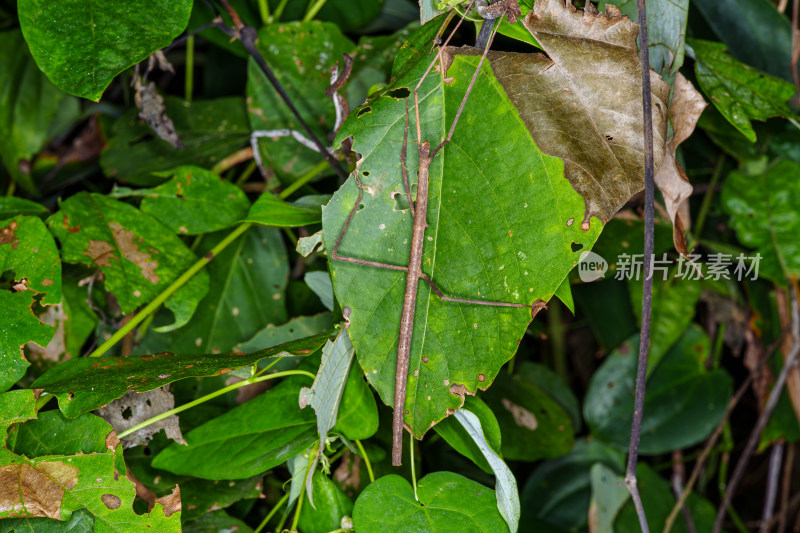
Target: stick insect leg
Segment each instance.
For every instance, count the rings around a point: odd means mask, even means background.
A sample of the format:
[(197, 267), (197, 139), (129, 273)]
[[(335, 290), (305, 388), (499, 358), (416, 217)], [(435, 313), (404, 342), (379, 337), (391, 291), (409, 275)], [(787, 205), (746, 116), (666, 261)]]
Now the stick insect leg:
[(480, 73), (481, 69), (491, 47), (492, 42), (500, 25), (496, 23), (488, 42), (482, 54), (477, 67), (470, 82), (456, 114), (446, 137), (436, 148), (431, 151), (431, 157), (433, 157), (451, 140), (456, 126), (465, 107), (467, 101)]
[(361, 202), (363, 195), (363, 187), (360, 179), (358, 175), (358, 170), (356, 170), (354, 176), (359, 192), (358, 196), (341, 230), (331, 254), (331, 258), (336, 260), (374, 267), (400, 271), (407, 271), (407, 267), (393, 265), (372, 261), (355, 258), (339, 255), (338, 250), (348, 227)]
[(404, 99), (405, 105), (405, 114), (404, 137), (401, 152), (401, 160), (402, 176), (410, 211), (413, 219), (415, 211), (415, 207), (412, 199), (407, 168), (407, 154), (408, 132), (409, 125), (408, 98)]
[[(436, 56), (430, 63), (420, 80), (414, 88), (414, 100), (417, 140), (418, 144), (422, 142), (421, 137), (421, 129), (419, 111), (419, 104), (418, 91), (424, 81), (434, 66), (441, 58), (441, 50), (447, 46), (465, 18), (466, 14), (472, 7), (476, 0), (472, 0), (465, 10), (458, 22), (448, 37), (442, 45), (438, 47)], [(452, 18), (452, 11), (450, 16), (448, 16), (440, 30), (438, 35), (442, 34), (446, 26)]]

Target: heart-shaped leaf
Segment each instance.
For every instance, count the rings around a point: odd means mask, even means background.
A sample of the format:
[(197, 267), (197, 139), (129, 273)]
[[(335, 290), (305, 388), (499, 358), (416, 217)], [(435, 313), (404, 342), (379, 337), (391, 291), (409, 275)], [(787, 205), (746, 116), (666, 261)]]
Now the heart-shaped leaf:
[(416, 496), (410, 484), (400, 476), (394, 474), (382, 477), (369, 485), (360, 495), (352, 511), (356, 531), (382, 531), (396, 533), (417, 533), (457, 531), (461, 533), (499, 533), (508, 531), (508, 527), (497, 509), (494, 491), (476, 482), (451, 472), (434, 472), (419, 480)]

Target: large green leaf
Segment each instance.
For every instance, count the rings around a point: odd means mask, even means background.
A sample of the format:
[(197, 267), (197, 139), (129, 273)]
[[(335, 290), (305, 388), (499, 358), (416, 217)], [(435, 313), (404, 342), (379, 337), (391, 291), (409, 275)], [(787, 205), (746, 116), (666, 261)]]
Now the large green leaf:
[(62, 413), (71, 418), (84, 412), (96, 409), (122, 396), (128, 391), (143, 392), (161, 387), (175, 381), (192, 377), (213, 376), (254, 364), (263, 359), (272, 357), (305, 356), (318, 349), (329, 336), (329, 332), (247, 354), (238, 352), (198, 355), (184, 355), (167, 352), (156, 355), (121, 357), (87, 358), (73, 359), (55, 367), (38, 378), (34, 383), (34, 387), (44, 389), (47, 393), (57, 395)]
[[(139, 347), (150, 354), (168, 350), (186, 353), (215, 353), (229, 351), (237, 344), (248, 339), (267, 324), (280, 324), (286, 320), (285, 295), (288, 273), (288, 261), (285, 248), (279, 233), (276, 229), (253, 227), (227, 247), (207, 267), (210, 277), (214, 280), (208, 293), (198, 306), (198, 313), (192, 321), (181, 329), (165, 333), (151, 333)], [(205, 237), (197, 251), (200, 256), (207, 253), (225, 237), (227, 232), (222, 231)]]
[[(667, 76), (676, 73), (683, 63), (689, 0), (648, 0), (646, 4), (650, 65), (655, 71)], [(602, 10), (606, 4), (614, 4), (626, 15), (634, 21), (638, 20), (637, 0), (601, 0), (598, 4), (598, 9)]]
[(18, 4), (18, 13), (23, 33), (36, 63), (52, 82), (68, 93), (97, 101), (115, 76), (131, 66), (142, 61), (154, 52), (170, 44), (186, 27), (191, 12), (192, 0), (160, 0), (154, 1), (134, 0), (123, 3), (106, 3), (98, 4), (76, 0), (49, 2), (41, 0), (21, 0)]
[[(538, 299), (548, 300), (579, 258), (574, 248), (591, 247), (602, 226), (597, 222), (587, 231), (580, 229), (585, 203), (563, 176), (563, 162), (540, 152), (487, 64), (470, 97), (475, 112), (463, 115), (453, 138), (431, 165), (427, 234), (422, 268), (445, 293), (456, 297), (530, 304)], [(463, 402), (463, 392), (488, 387), (502, 364), (511, 357), (531, 317), (529, 310), (442, 302), (422, 283), (418, 292), (406, 407), (406, 423), (418, 437)], [(364, 157), (358, 168), (364, 185), (363, 206), (353, 218), (338, 253), (398, 265), (407, 264), (412, 221), (409, 211), (398, 200), (404, 196), (400, 170), (400, 153), (406, 104), (393, 96), (414, 87), (428, 65), (428, 42), (407, 66), (395, 83), (355, 112), (341, 130), (339, 138), (354, 135), (354, 149)], [(361, 365), (387, 405), (393, 402), (396, 344), (405, 280), (404, 273), (332, 261), (332, 276), (338, 299), (351, 309), (351, 335)], [(479, 58), (456, 55), (447, 75), (455, 80), (445, 85), (438, 74), (427, 78), (420, 89), (423, 139), (437, 145), (453, 118)], [(331, 250), (359, 192), (352, 177), (322, 211), (326, 249)], [(410, 149), (410, 176), (415, 174), (418, 159)], [(513, 144), (514, 151), (500, 149)], [(493, 129), (481, 126), (491, 121)]]
[[(101, 269), (104, 275), (106, 288), (114, 294), (123, 312), (127, 314), (152, 300), (198, 260), (181, 240), (154, 218), (125, 203), (97, 194), (82, 192), (70, 197), (60, 204), (61, 210), (48, 218), (48, 225), (61, 243), (63, 261)], [(208, 291), (208, 276), (205, 271), (200, 271), (166, 301), (165, 306), (174, 313), (173, 329), (189, 321), (200, 301)]]
[[(259, 31), (258, 49), (286, 90), (304, 120), (324, 144), (334, 127), (335, 115), (333, 100), (324, 94), (330, 83), (330, 68), (337, 63), (342, 67), (342, 55), (353, 52), (355, 45), (343, 35), (341, 30), (333, 24), (316, 21), (267, 25)], [(274, 130), (288, 128), (307, 135), (252, 58), (249, 63), (247, 95), (250, 124), (254, 130)], [(299, 143), (289, 135), (273, 139), (266, 138), (259, 140), (259, 148), (265, 160), (279, 173), (299, 176), (322, 160), (322, 156)], [(354, 6), (348, 5), (344, 10), (350, 11)]]
[(566, 456), (545, 462), (539, 465), (527, 481), (521, 493), (522, 507), (521, 528), (525, 531), (533, 531), (537, 521), (542, 521), (549, 525), (571, 530), (582, 527), (587, 521), (591, 494), (590, 479), (590, 468), (597, 463), (605, 464), (620, 474), (624, 471), (624, 455), (596, 440), (581, 440), (576, 443), (572, 451)]
[(725, 181), (722, 196), (722, 204), (731, 217), (730, 224), (735, 230), (740, 241), (747, 246), (754, 248), (762, 255), (759, 271), (762, 275), (783, 284), (790, 275), (800, 275), (800, 242), (797, 237), (800, 230), (800, 165), (782, 159), (763, 172), (751, 177), (739, 172), (732, 172)]
[(107, 176), (132, 184), (150, 186), (164, 182), (166, 178), (154, 176), (151, 172), (164, 171), (183, 165), (192, 165), (208, 168), (246, 145), (250, 132), (244, 99), (238, 97), (190, 102), (173, 97), (165, 97), (165, 112), (171, 118), (183, 144), (182, 148), (176, 149), (168, 142), (154, 136), (149, 126), (139, 119), (137, 110), (131, 110), (115, 122), (108, 145), (101, 157), (101, 164)]
[[(2, 441), (4, 445), (0, 450), (0, 493), (4, 503), (0, 518), (45, 517), (68, 521), (76, 510), (86, 509), (95, 517), (93, 531), (100, 533), (140, 531), (152, 531), (163, 533), (180, 532), (180, 512), (168, 514), (160, 503), (149, 514), (137, 515), (132, 508), (136, 487), (119, 470), (122, 466), (122, 448), (120, 444), (100, 447), (111, 430), (109, 426), (90, 414), (67, 425), (33, 422), (35, 429), (29, 430), (48, 442), (26, 442), (25, 451), (47, 451), (47, 455), (36, 457), (16, 454), (5, 447), (8, 426), (36, 417), (33, 390), (20, 390), (0, 395), (0, 404)], [(77, 431), (89, 438), (75, 440), (72, 431)]]
[(434, 472), (419, 480), (417, 492), (418, 502), (410, 484), (400, 476), (394, 474), (385, 476), (368, 485), (356, 501), (353, 512), (355, 530), (367, 533), (379, 532), (392, 533), (455, 532), (464, 533), (501, 533), (509, 530), (497, 508), (494, 491), (478, 483), (451, 472)]
[[(732, 392), (732, 378), (723, 370), (706, 370), (705, 361), (710, 351), (710, 340), (698, 327), (692, 325), (648, 377), (640, 449), (641, 454), (657, 454), (694, 445), (708, 437), (724, 413)], [(592, 377), (584, 402), (584, 415), (594, 437), (621, 447), (627, 446), (633, 407), (633, 393), (635, 377), (638, 336), (634, 336), (608, 357)]]
[(232, 226), (246, 215), (250, 205), (246, 195), (236, 186), (221, 179), (218, 175), (197, 166), (182, 166), (157, 174), (164, 177), (172, 177), (169, 181), (151, 189), (124, 190), (114, 193), (115, 197), (139, 196), (143, 198), (140, 207), (141, 211), (150, 214), (177, 233), (192, 235), (220, 230)]
[(153, 467), (179, 474), (191, 475), (208, 479), (240, 479), (260, 474), (284, 462), (304, 449), (317, 439), (313, 411), (300, 409), (297, 402), (300, 382), (295, 378), (287, 380), (274, 388), (185, 434), (187, 445), (171, 445), (153, 459)]
[(321, 215), (319, 207), (308, 207), (290, 204), (276, 197), (272, 193), (266, 192), (260, 196), (250, 208), (249, 212), (244, 220), (266, 226), (285, 227), (297, 227), (321, 222)]
[(762, 73), (734, 59), (727, 52), (724, 44), (696, 39), (690, 39), (689, 43), (695, 55), (695, 70), (700, 87), (724, 117), (752, 142), (756, 141), (756, 135), (752, 128), (750, 120), (765, 120), (773, 116), (790, 117), (795, 116), (786, 103), (795, 93), (796, 89), (792, 84), (776, 77)]
[(19, 30), (0, 32), (0, 158), (11, 176), (29, 192), (34, 193), (36, 189), (30, 174), (30, 159), (40, 151), (48, 137), (50, 127), (61, 106), (68, 106), (77, 114), (77, 101), (57, 89), (40, 71), (33, 60)]

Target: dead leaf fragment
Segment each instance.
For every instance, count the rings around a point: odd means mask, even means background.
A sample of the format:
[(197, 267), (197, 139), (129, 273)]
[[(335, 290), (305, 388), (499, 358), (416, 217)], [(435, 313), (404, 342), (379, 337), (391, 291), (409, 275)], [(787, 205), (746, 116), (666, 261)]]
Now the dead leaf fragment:
[[(96, 414), (108, 422), (118, 434), (148, 419), (174, 408), (174, 398), (169, 391), (169, 386), (159, 388), (142, 393), (130, 391), (120, 398), (97, 410)], [(181, 444), (186, 444), (179, 427), (179, 419), (175, 414), (143, 428), (124, 438), (123, 446), (127, 448), (148, 443), (157, 432), (164, 430), (167, 437)]]
[(673, 239), (677, 250), (683, 255), (687, 255), (684, 230), (691, 228), (688, 201), (693, 189), (685, 173), (675, 158), (675, 153), (678, 146), (692, 134), (702, 112), (708, 104), (702, 96), (686, 78), (678, 72), (676, 79), (669, 112), (673, 127), (673, 135), (668, 141), (664, 161), (655, 176), (655, 183), (664, 197), (666, 209), (674, 226)]
[(154, 503), (163, 505), (163, 510), (166, 517), (169, 517), (173, 514), (181, 511), (181, 497), (179, 485), (176, 485), (170, 494), (156, 499)]

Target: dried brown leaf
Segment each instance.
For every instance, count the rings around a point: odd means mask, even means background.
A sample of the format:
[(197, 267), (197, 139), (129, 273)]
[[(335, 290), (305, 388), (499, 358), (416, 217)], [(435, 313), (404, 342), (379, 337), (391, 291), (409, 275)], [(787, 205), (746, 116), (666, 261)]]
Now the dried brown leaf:
[[(586, 203), (582, 228), (587, 230), (593, 215), (605, 223), (635, 194), (644, 188), (641, 77), (641, 62), (637, 50), (638, 25), (612, 9), (601, 15), (594, 9), (576, 10), (569, 0), (537, 0), (533, 10), (523, 19), (523, 24), (544, 49), (547, 55), (492, 52), (488, 56), (495, 76), (515, 106), (539, 148), (544, 152), (564, 159), (566, 176)], [(655, 167), (660, 166), (665, 153), (669, 87), (651, 70)], [(474, 49), (456, 53), (478, 54)]]
[(701, 95), (687, 79), (678, 72), (676, 79), (669, 112), (673, 127), (673, 136), (668, 140), (665, 158), (655, 177), (655, 182), (664, 197), (666, 209), (674, 226), (673, 238), (676, 249), (683, 255), (687, 254), (684, 229), (689, 229), (691, 223), (688, 202), (693, 190), (688, 178), (675, 157), (676, 148), (692, 134), (700, 115), (708, 104)]
[[(108, 422), (118, 434), (155, 416), (174, 408), (174, 399), (167, 386), (142, 393), (128, 392), (122, 397), (97, 410), (96, 414)], [(186, 445), (179, 427), (179, 419), (175, 414), (141, 429), (123, 439), (124, 448), (147, 444), (154, 434), (163, 429), (167, 437), (179, 443)]]

